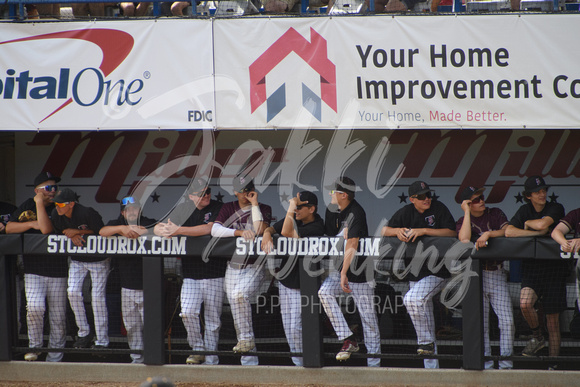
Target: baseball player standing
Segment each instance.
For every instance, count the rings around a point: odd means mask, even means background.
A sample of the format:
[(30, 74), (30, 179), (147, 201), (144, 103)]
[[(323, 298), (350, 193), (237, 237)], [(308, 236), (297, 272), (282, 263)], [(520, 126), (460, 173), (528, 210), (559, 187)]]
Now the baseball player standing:
[[(368, 354), (381, 354), (380, 334), (376, 312), (373, 305), (374, 289), (374, 267), (372, 261), (365, 256), (356, 256), (360, 238), (368, 237), (368, 229), (365, 211), (355, 199), (356, 183), (348, 177), (340, 177), (334, 183), (330, 188), (331, 203), (339, 207), (338, 213), (327, 210), (325, 224), (327, 234), (341, 236), (346, 240), (343, 259), (337, 271), (332, 271), (322, 284), (318, 292), (320, 300), (339, 340), (343, 340), (343, 346), (336, 356), (336, 360), (343, 361), (349, 359), (352, 353), (358, 351), (359, 347), (353, 333), (350, 329), (336, 299), (340, 292), (351, 293), (358, 309), (363, 327), (364, 339)], [(380, 367), (380, 358), (368, 357), (367, 366)]]
[[(214, 259), (210, 256), (206, 263), (200, 256), (188, 256), (182, 258), (183, 282), (181, 293), (181, 317), (187, 332), (188, 343), (194, 351), (217, 351), (218, 346), (224, 290), (224, 280), (227, 263), (225, 259)], [(169, 238), (176, 235), (197, 236), (209, 235), (214, 222), (223, 204), (211, 199), (211, 189), (205, 179), (195, 177), (191, 182), (187, 201), (177, 206), (170, 219), (165, 223), (159, 223), (155, 228), (155, 234)], [(192, 354), (186, 360), (186, 364), (196, 364), (215, 365), (219, 363), (218, 356)], [(200, 315), (202, 303), (204, 308), (204, 322), (205, 330), (203, 336), (200, 327)]]
[[(416, 181), (408, 187), (409, 199), (411, 203), (398, 210), (389, 221), (388, 225), (383, 228), (382, 235), (390, 237), (394, 236), (403, 242), (415, 242), (417, 237), (423, 236), (456, 237), (455, 222), (448, 208), (441, 202), (433, 200), (431, 190), (426, 182)], [(412, 320), (417, 334), (418, 349), (417, 353), (421, 355), (437, 354), (436, 337), (436, 330), (433, 312), (433, 297), (443, 289), (450, 276), (449, 271), (444, 267), (436, 273), (432, 273), (427, 266), (423, 265), (417, 276), (410, 273), (410, 289), (405, 295), (403, 301)], [(424, 359), (425, 368), (439, 368), (439, 363), (437, 359)]]
[[(288, 209), (285, 218), (265, 230), (262, 241), (262, 249), (268, 254), (273, 251), (273, 242), (272, 235), (277, 233), (289, 238), (304, 238), (314, 236), (323, 236), (325, 231), (324, 222), (317, 212), (318, 202), (317, 196), (309, 191), (303, 191), (290, 200)], [(279, 276), (279, 289), (281, 313), (284, 330), (291, 352), (296, 353), (301, 353), (303, 349), (300, 280), (299, 266), (303, 262), (297, 257), (282, 256), (281, 269)], [(297, 366), (303, 366), (303, 357), (292, 357), (293, 363)]]
[[(541, 299), (546, 317), (549, 340), (549, 356), (559, 356), (561, 338), (560, 333), (559, 315), (566, 307), (566, 278), (569, 272), (568, 262), (564, 260), (536, 260), (522, 260), (522, 279), (520, 297), (520, 306), (523, 316), (531, 328), (533, 337), (527, 344), (522, 353), (525, 356), (533, 356), (546, 345), (535, 306), (536, 301)], [(525, 179), (523, 195), (526, 203), (521, 206), (511, 220), (505, 234), (508, 237), (540, 236), (549, 235), (553, 227), (563, 218), (565, 213), (564, 208), (561, 204), (553, 202), (547, 202), (547, 192), (549, 188), (542, 177), (535, 175)]]
[[(143, 297), (143, 267), (142, 256), (122, 256), (116, 258), (120, 274), (121, 292), (121, 302), (123, 322), (127, 333), (128, 344), (131, 350), (143, 350), (143, 324), (144, 320)], [(153, 219), (142, 216), (140, 203), (132, 196), (123, 197), (120, 203), (121, 213), (117, 218), (110, 221), (98, 232), (102, 236), (107, 237), (115, 235), (123, 236), (127, 238), (135, 239), (147, 234), (156, 221)], [(141, 354), (131, 354), (132, 363), (143, 363), (145, 357)]]
[[(69, 268), (69, 274), (67, 291), (70, 304), (73, 311), (78, 329), (78, 340), (72, 345), (76, 348), (87, 348), (91, 346), (93, 338), (87, 318), (84, 303), (82, 289), (85, 277), (90, 272), (92, 284), (91, 298), (95, 328), (97, 338), (93, 348), (107, 348), (109, 343), (108, 330), (108, 313), (106, 303), (106, 284), (110, 266), (110, 258), (99, 256), (72, 256)], [(54, 197), (55, 208), (52, 212), (52, 222), (54, 230), (57, 234), (65, 234), (75, 246), (85, 246), (84, 235), (97, 234), (104, 225), (100, 214), (92, 208), (84, 206), (78, 203), (76, 193), (66, 187)]]
[[(503, 268), (503, 262), (499, 260), (487, 260), (482, 263), (483, 269), (482, 275), (483, 287), (484, 349), (484, 356), (491, 356), (491, 349), (489, 333), (489, 309), (490, 303), (498, 318), (500, 333), (500, 356), (512, 356), (515, 330), (512, 305), (507, 282), (507, 273)], [(468, 243), (473, 239), (477, 250), (487, 247), (490, 238), (501, 237), (505, 236), (505, 230), (508, 225), (508, 219), (502, 210), (498, 208), (485, 208), (484, 188), (470, 187), (465, 188), (461, 195), (462, 202), (461, 207), (465, 215), (459, 219), (456, 224), (459, 240), (464, 243)], [(499, 360), (499, 369), (513, 369), (513, 362), (507, 360)], [(494, 369), (494, 361), (485, 361), (485, 369)]]
[[(258, 196), (253, 181), (250, 177), (239, 175), (233, 179), (233, 189), (237, 200), (223, 205), (212, 228), (211, 233), (212, 237), (242, 237), (247, 240), (254, 240), (256, 236), (260, 236), (270, 224), (272, 215), (271, 207), (264, 204), (258, 203)], [(263, 265), (256, 265), (256, 256), (248, 256), (240, 262), (232, 260), (228, 263), (225, 276), (225, 289), (231, 308), (238, 341), (232, 351), (244, 354), (255, 350), (255, 338), (252, 324), (251, 297), (258, 289), (264, 277)], [(242, 356), (241, 365), (257, 365), (259, 359), (255, 356)]]
[[(23, 258), (24, 270), (25, 291), (27, 303), (27, 323), (30, 348), (41, 348), (43, 344), (43, 338), (44, 316), (47, 302), (49, 310), (50, 334), (48, 348), (64, 348), (66, 341), (66, 291), (68, 264), (66, 256), (57, 256), (27, 255)], [(34, 198), (29, 198), (16, 209), (6, 227), (6, 233), (38, 233), (49, 234), (53, 229), (49, 216), (54, 208), (53, 199), (58, 189), (57, 184), (61, 179), (48, 172), (42, 172), (34, 179)], [(56, 362), (62, 360), (64, 353), (56, 352), (48, 352), (46, 361)], [(39, 352), (25, 353), (25, 360), (34, 361), (38, 359)]]

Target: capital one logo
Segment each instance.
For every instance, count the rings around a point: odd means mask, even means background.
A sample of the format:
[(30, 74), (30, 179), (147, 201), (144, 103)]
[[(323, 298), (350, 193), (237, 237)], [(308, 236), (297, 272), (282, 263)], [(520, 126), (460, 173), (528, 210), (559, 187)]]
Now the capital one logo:
[[(71, 74), (71, 69), (66, 66), (60, 68), (58, 77), (36, 74), (28, 69), (19, 68), (11, 63), (0, 62), (0, 68), (4, 68), (6, 75), (5, 79), (0, 79), (0, 97), (6, 100), (14, 99), (19, 100), (66, 100), (40, 122), (44, 121), (74, 102), (81, 106), (91, 106), (100, 101), (107, 105), (112, 101), (119, 106), (123, 104), (134, 105), (141, 100), (134, 95), (143, 88), (143, 81), (138, 79), (128, 82), (122, 79), (112, 84), (107, 78), (127, 57), (133, 48), (134, 40), (132, 36), (123, 31), (107, 29), (87, 29), (57, 32), (0, 42), (0, 46), (33, 41), (52, 41), (55, 45), (62, 44), (63, 39), (79, 40), (94, 44), (102, 51), (102, 60), (98, 67), (87, 67), (75, 74)], [(89, 87), (81, 93), (81, 82), (90, 83)]]
[(311, 27), (310, 43), (293, 28), (290, 28), (259, 57), (249, 67), (250, 77), (251, 113), (254, 113), (265, 101), (267, 113), (267, 122), (269, 122), (286, 107), (286, 88), (284, 83), (268, 97), (266, 87), (266, 76), (292, 52), (296, 53), (301, 59), (320, 75), (320, 85), (321, 95), (319, 96), (302, 82), (302, 105), (320, 122), (322, 118), (322, 101), (337, 113), (336, 69), (335, 64), (328, 59), (327, 50), (327, 41)]

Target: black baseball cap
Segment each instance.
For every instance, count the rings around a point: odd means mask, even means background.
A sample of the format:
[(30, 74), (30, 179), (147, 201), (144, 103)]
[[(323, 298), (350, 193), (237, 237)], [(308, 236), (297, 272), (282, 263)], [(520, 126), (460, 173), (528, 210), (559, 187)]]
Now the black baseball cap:
[(122, 211), (127, 207), (139, 207), (141, 206), (139, 201), (135, 198), (132, 196), (127, 196), (123, 198), (122, 198), (120, 202), (121, 211)]
[(48, 172), (43, 172), (36, 176), (34, 180), (34, 187), (36, 187), (46, 181), (51, 180), (55, 181), (57, 183), (62, 179), (59, 177), (54, 176), (52, 173)]
[(309, 191), (302, 191), (300, 192), (299, 193), (299, 197), (301, 201), (305, 201), (309, 202), (306, 204), (311, 205), (318, 206), (318, 200), (317, 196), (313, 193)]
[(208, 186), (208, 181), (202, 178), (193, 178), (191, 182), (189, 188), (189, 193), (192, 193), (204, 191)]
[(426, 182), (422, 181), (415, 181), (409, 186), (408, 191), (409, 196), (421, 195), (422, 194), (433, 191)]
[(473, 195), (481, 195), (485, 190), (485, 188), (476, 188), (472, 186), (468, 186), (470, 187), (467, 187), (462, 191), (461, 198), (462, 201), (466, 200), (470, 200)]
[(331, 185), (326, 187), (326, 189), (340, 191), (351, 194), (352, 198), (355, 196), (356, 186), (355, 182), (349, 177), (344, 176), (336, 179)]
[(548, 189), (549, 187), (541, 176), (537, 175), (535, 175), (527, 178), (524, 184), (524, 186), (525, 192), (529, 193), (533, 192), (537, 192), (543, 189)]
[(57, 203), (76, 202), (78, 197), (76, 193), (70, 189), (69, 188), (65, 188), (60, 191), (59, 191), (55, 197), (54, 196), (53, 202)]
[(233, 183), (233, 188), (235, 192), (244, 193), (242, 192), (247, 192), (255, 190), (255, 188), (253, 180), (251, 177), (244, 175), (239, 175), (234, 178)]

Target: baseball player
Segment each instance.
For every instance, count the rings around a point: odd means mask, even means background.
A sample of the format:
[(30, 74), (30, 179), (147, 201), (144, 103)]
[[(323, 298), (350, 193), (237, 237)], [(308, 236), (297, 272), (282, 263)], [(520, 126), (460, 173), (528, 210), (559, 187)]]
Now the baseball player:
[[(343, 346), (336, 356), (336, 360), (343, 361), (349, 359), (352, 353), (358, 351), (359, 347), (353, 333), (350, 329), (336, 299), (340, 292), (351, 293), (354, 299), (362, 321), (365, 344), (368, 354), (381, 354), (380, 334), (376, 312), (373, 306), (374, 288), (374, 268), (371, 260), (367, 260), (365, 256), (356, 256), (360, 238), (368, 237), (368, 230), (365, 211), (355, 199), (356, 185), (353, 180), (347, 177), (340, 177), (330, 186), (331, 203), (338, 206), (339, 212), (332, 212), (327, 210), (325, 222), (326, 233), (344, 237), (346, 241), (343, 259), (337, 271), (332, 271), (323, 283), (318, 293), (321, 302), (339, 340), (343, 340)], [(367, 366), (380, 367), (380, 359), (371, 357), (367, 359)]]
[[(568, 263), (563, 260), (522, 260), (522, 279), (520, 297), (520, 306), (523, 316), (531, 328), (533, 337), (527, 344), (522, 353), (525, 356), (533, 356), (546, 345), (535, 306), (536, 301), (541, 299), (546, 317), (549, 340), (549, 356), (558, 356), (560, 348), (560, 332), (559, 315), (566, 307), (566, 278), (569, 272)], [(542, 177), (535, 175), (525, 179), (523, 195), (526, 203), (521, 206), (511, 220), (505, 233), (505, 237), (541, 236), (549, 234), (554, 226), (563, 218), (565, 213), (564, 208), (561, 204), (553, 202), (547, 202), (547, 192), (549, 188)]]
[[(143, 350), (143, 324), (144, 320), (143, 297), (143, 269), (142, 256), (123, 256), (116, 258), (120, 274), (121, 292), (121, 302), (123, 322), (127, 333), (128, 344), (131, 350)], [(142, 216), (140, 203), (131, 196), (123, 197), (120, 203), (120, 214), (117, 218), (110, 221), (99, 231), (100, 235), (106, 237), (118, 235), (133, 239), (137, 238), (148, 233), (150, 228), (155, 224), (156, 220)], [(131, 354), (132, 363), (143, 363), (145, 357), (141, 354)]]
[[(66, 341), (66, 293), (68, 265), (66, 256), (25, 255), (23, 259), (24, 267), (25, 294), (27, 302), (27, 320), (29, 343), (29, 348), (42, 348), (43, 341), (44, 314), (48, 302), (49, 312), (50, 330), (48, 348), (64, 348)], [(16, 233), (40, 233), (47, 234), (52, 232), (52, 224), (49, 217), (54, 207), (53, 199), (58, 189), (57, 184), (61, 179), (48, 172), (41, 172), (34, 180), (34, 198), (29, 198), (19, 206), (11, 216), (11, 221), (7, 223), (6, 230), (7, 234)], [(48, 352), (46, 361), (54, 362), (61, 361), (63, 357), (63, 352)], [(30, 352), (25, 354), (25, 360), (34, 361), (38, 359), (40, 352)]]
[[(189, 344), (194, 351), (217, 351), (218, 345), (224, 289), (224, 280), (227, 263), (225, 259), (214, 259), (210, 257), (208, 262), (204, 261), (201, 256), (190, 256), (182, 258), (183, 282), (181, 293), (181, 318), (186, 329)], [(188, 198), (186, 202), (179, 205), (166, 223), (159, 223), (155, 228), (155, 234), (166, 237), (177, 235), (196, 236), (209, 235), (214, 222), (223, 204), (211, 199), (211, 189), (205, 179), (194, 178), (190, 184)], [(211, 355), (207, 356), (194, 354), (187, 357), (186, 364), (196, 364), (215, 365), (219, 363), (218, 355)], [(202, 302), (204, 306), (204, 322), (205, 330), (203, 336), (200, 327), (200, 315)]]
[[(234, 177), (233, 186), (237, 200), (223, 205), (212, 228), (211, 233), (212, 237), (242, 237), (247, 240), (253, 240), (256, 236), (260, 236), (270, 224), (272, 215), (271, 207), (264, 204), (258, 203), (258, 196), (252, 179), (246, 176), (241, 175)], [(263, 267), (256, 264), (256, 256), (248, 256), (242, 262), (229, 261), (225, 276), (225, 289), (231, 308), (238, 341), (232, 351), (243, 354), (255, 350), (255, 338), (252, 325), (252, 317), (250, 299), (253, 294), (257, 291), (264, 276)], [(255, 356), (242, 356), (241, 365), (257, 365), (259, 359)]]
[[(515, 329), (513, 315), (513, 309), (507, 283), (507, 273), (503, 268), (503, 262), (499, 260), (487, 260), (482, 263), (483, 269), (482, 273), (483, 289), (484, 347), (484, 356), (491, 356), (491, 348), (489, 334), (489, 307), (490, 303), (497, 316), (500, 330), (500, 356), (512, 356)], [(477, 250), (487, 247), (490, 238), (503, 237), (508, 224), (508, 220), (505, 214), (498, 208), (486, 208), (484, 194), (485, 188), (465, 187), (461, 195), (462, 202), (461, 207), (465, 214), (457, 221), (456, 226), (460, 242), (468, 243), (473, 239)], [(499, 360), (499, 369), (513, 369), (513, 362), (507, 360)], [(494, 361), (485, 361), (485, 369), (494, 369)]]
[[(403, 242), (415, 242), (417, 238), (421, 236), (456, 237), (455, 222), (448, 208), (442, 203), (433, 199), (429, 185), (423, 181), (414, 181), (408, 188), (410, 204), (403, 207), (394, 214), (382, 231), (382, 235), (390, 237), (395, 236)], [(443, 289), (450, 276), (449, 270), (443, 268), (436, 273), (432, 273), (427, 266), (423, 265), (417, 276), (410, 273), (410, 289), (405, 295), (403, 301), (415, 327), (418, 345), (417, 353), (421, 355), (437, 354), (435, 323), (433, 312), (433, 297)], [(424, 359), (425, 368), (439, 368), (438, 359)]]
[[(272, 234), (280, 234), (289, 238), (301, 238), (324, 235), (325, 229), (324, 222), (317, 212), (318, 202), (317, 196), (309, 191), (303, 191), (290, 200), (288, 209), (285, 218), (265, 230), (262, 241), (262, 249), (268, 254), (272, 252), (273, 246)], [(299, 266), (302, 262), (295, 257), (282, 256), (281, 271), (279, 275), (279, 287), (281, 314), (285, 333), (291, 352), (296, 353), (301, 353), (303, 349), (301, 309), (301, 300)], [(297, 366), (303, 366), (303, 357), (292, 357), (293, 363)]]
[[(93, 338), (87, 318), (83, 299), (82, 288), (85, 277), (90, 272), (92, 284), (91, 298), (95, 328), (97, 338), (93, 348), (105, 348), (109, 345), (108, 328), (108, 315), (106, 303), (106, 284), (110, 266), (110, 258), (99, 256), (72, 256), (69, 268), (69, 274), (67, 291), (70, 304), (75, 316), (76, 323), (78, 327), (78, 340), (72, 345), (76, 348), (87, 348), (91, 346)], [(66, 187), (54, 197), (55, 208), (51, 217), (54, 230), (57, 234), (65, 234), (75, 246), (85, 246), (84, 235), (97, 234), (104, 225), (100, 214), (92, 208), (84, 206), (78, 203), (76, 193)]]

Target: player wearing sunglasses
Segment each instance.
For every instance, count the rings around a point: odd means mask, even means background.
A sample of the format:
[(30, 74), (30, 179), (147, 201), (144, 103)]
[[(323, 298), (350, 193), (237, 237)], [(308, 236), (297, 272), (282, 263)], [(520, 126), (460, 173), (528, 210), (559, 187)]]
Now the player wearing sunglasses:
[[(507, 273), (503, 268), (503, 260), (484, 260), (482, 264), (484, 336), (484, 356), (491, 356), (491, 348), (489, 336), (489, 317), (490, 303), (497, 316), (500, 333), (500, 356), (511, 356), (513, 352), (514, 335), (515, 331), (512, 305), (507, 282)], [(487, 247), (490, 238), (503, 237), (508, 226), (508, 219), (502, 210), (498, 208), (487, 208), (485, 204), (485, 198), (483, 194), (486, 188), (477, 188), (469, 186), (463, 190), (461, 196), (461, 207), (465, 214), (457, 222), (456, 227), (460, 241), (466, 243), (473, 241), (478, 250)], [(513, 362), (507, 360), (499, 360), (499, 369), (513, 369)], [(494, 369), (494, 361), (485, 361), (485, 369)]]
[[(408, 191), (411, 203), (398, 210), (390, 219), (388, 225), (383, 228), (382, 235), (389, 237), (396, 237), (403, 242), (416, 242), (417, 238), (423, 235), (441, 237), (456, 237), (455, 222), (449, 210), (443, 203), (433, 199), (429, 185), (422, 181), (416, 181), (409, 186)], [(417, 275), (410, 273), (406, 276), (410, 281), (410, 289), (405, 295), (403, 301), (412, 320), (417, 334), (418, 349), (417, 354), (428, 355), (437, 353), (437, 347), (435, 343), (435, 322), (433, 314), (433, 297), (443, 289), (450, 277), (449, 271), (444, 267), (436, 273), (431, 272), (425, 263)], [(437, 359), (424, 359), (425, 368), (438, 368), (439, 364)]]
[[(64, 348), (66, 340), (66, 296), (68, 265), (67, 256), (59, 256), (25, 255), (23, 258), (27, 316), (28, 335), (30, 348), (39, 348), (25, 354), (25, 360), (34, 361), (38, 359), (43, 342), (44, 317), (47, 303), (49, 311), (50, 330), (48, 348)], [(11, 217), (12, 221), (8, 222), (6, 229), (6, 233), (40, 233), (47, 234), (53, 231), (50, 215), (55, 207), (52, 200), (56, 194), (57, 189), (56, 185), (61, 179), (48, 172), (42, 172), (34, 180), (34, 198), (29, 198), (18, 207)], [(63, 352), (47, 352), (46, 361), (52, 362), (61, 361), (63, 357)]]

